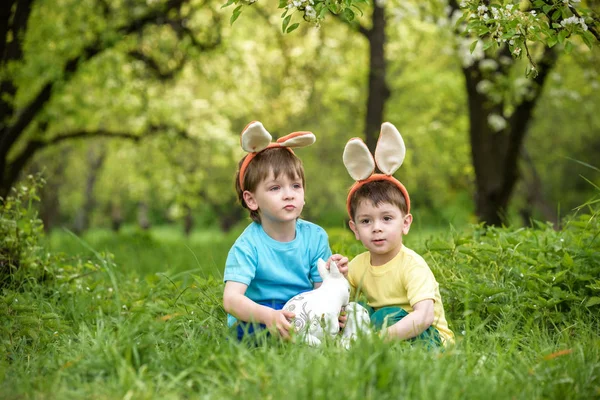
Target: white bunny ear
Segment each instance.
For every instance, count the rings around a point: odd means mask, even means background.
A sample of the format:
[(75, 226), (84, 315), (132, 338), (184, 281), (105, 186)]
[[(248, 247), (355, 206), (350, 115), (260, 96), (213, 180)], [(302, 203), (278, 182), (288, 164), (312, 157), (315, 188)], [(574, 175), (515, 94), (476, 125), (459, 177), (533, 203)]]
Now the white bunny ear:
[(325, 280), (329, 277), (330, 273), (331, 272), (327, 270), (326, 266), (326, 262), (320, 258), (319, 258), (317, 262), (317, 265), (318, 271), (322, 279)]
[(359, 138), (354, 138), (349, 140), (345, 147), (343, 155), (343, 162), (352, 178), (357, 181), (366, 179), (374, 173), (375, 165), (373, 157), (365, 143)]
[(305, 147), (313, 144), (316, 140), (315, 135), (311, 132), (294, 132), (278, 139), (277, 143), (284, 147), (295, 148)]
[(343, 275), (340, 273), (336, 263), (332, 260), (329, 265), (329, 272), (331, 277), (339, 277)]
[(391, 176), (402, 164), (405, 158), (406, 150), (404, 142), (399, 132), (394, 125), (388, 122), (382, 124), (380, 136), (375, 151), (375, 160), (379, 169), (385, 174)]
[(265, 129), (261, 122), (257, 121), (253, 121), (245, 127), (241, 134), (241, 146), (243, 150), (249, 153), (257, 152), (265, 149), (271, 143), (272, 137), (270, 133)]

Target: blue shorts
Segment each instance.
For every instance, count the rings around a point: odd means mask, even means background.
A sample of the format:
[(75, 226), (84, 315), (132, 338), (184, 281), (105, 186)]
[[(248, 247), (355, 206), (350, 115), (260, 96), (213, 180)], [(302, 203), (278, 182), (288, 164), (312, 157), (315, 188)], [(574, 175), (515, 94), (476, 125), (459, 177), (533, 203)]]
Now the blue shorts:
[[(262, 324), (240, 321), (239, 321), (232, 327), (236, 330), (237, 340), (241, 341), (245, 338), (255, 338), (258, 333), (265, 332), (266, 336), (270, 336), (270, 332), (266, 331), (266, 325)], [(280, 310), (285, 306), (286, 302), (271, 300), (273, 301), (261, 301), (256, 303), (266, 306), (275, 310)]]

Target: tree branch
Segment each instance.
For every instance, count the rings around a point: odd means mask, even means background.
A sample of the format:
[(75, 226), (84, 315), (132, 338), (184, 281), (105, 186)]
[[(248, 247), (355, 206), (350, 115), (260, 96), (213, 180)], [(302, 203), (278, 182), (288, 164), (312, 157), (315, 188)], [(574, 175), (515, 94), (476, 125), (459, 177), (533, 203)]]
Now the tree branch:
[(352, 29), (356, 32), (357, 32), (361, 34), (367, 38), (369, 38), (371, 34), (371, 30), (367, 28), (358, 21), (356, 20), (353, 21), (349, 21), (341, 16), (340, 14), (333, 14), (336, 18), (346, 24)]
[(9, 26), (10, 18), (12, 14), (12, 10), (15, 0), (5, 0), (0, 7), (0, 59), (3, 60), (1, 64), (4, 64), (5, 56), (5, 51), (7, 44), (8, 38), (7, 34), (9, 30)]
[[(0, 141), (0, 161), (7, 156), (9, 150), (18, 138), (39, 112), (50, 98), (55, 82), (52, 81), (47, 83), (33, 99), (20, 113), (15, 124), (6, 131)], [(117, 31), (123, 35), (127, 35), (141, 30), (145, 25), (153, 23), (164, 23), (165, 20), (163, 16), (170, 10), (174, 8), (180, 8), (187, 0), (170, 0), (167, 4), (165, 9), (159, 8), (151, 10), (145, 15), (132, 21)], [(78, 69), (82, 62), (90, 59), (102, 52), (114, 46), (116, 41), (107, 45), (103, 45), (101, 41), (98, 39), (84, 48), (80, 55), (74, 57), (67, 61), (63, 69), (63, 77), (65, 81), (68, 81)]]
[(175, 68), (167, 72), (163, 72), (160, 67), (157, 61), (150, 56), (146, 55), (138, 50), (134, 50), (129, 52), (129, 56), (139, 61), (143, 62), (146, 66), (153, 74), (158, 80), (163, 81), (169, 80), (173, 78), (176, 73), (182, 70), (183, 66), (185, 65), (186, 57), (182, 58), (182, 59)]
[(166, 125), (150, 125), (143, 134), (136, 134), (125, 132), (114, 132), (103, 130), (98, 130), (92, 131), (86, 130), (82, 130), (71, 132), (56, 136), (47, 141), (39, 140), (33, 140), (27, 143), (26, 147), (11, 162), (6, 175), (6, 181), (11, 184), (15, 182), (20, 172), (35, 153), (41, 149), (51, 147), (65, 141), (86, 138), (97, 137), (116, 138), (130, 140), (137, 142), (148, 137), (168, 131), (175, 131), (178, 137), (189, 140), (194, 140), (187, 131), (179, 129)]

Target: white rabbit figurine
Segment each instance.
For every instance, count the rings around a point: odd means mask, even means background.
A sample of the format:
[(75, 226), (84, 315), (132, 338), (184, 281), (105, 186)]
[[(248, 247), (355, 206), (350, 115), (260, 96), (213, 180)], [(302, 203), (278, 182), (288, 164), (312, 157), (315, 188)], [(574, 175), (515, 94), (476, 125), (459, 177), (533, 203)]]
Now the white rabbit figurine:
[(339, 332), (339, 324), (338, 320), (341, 309), (349, 303), (350, 286), (347, 280), (339, 271), (335, 262), (331, 261), (329, 271), (326, 267), (326, 262), (319, 258), (317, 265), (319, 273), (323, 280), (322, 286), (311, 291), (299, 294), (290, 299), (285, 305), (283, 309), (295, 313), (295, 318), (292, 323), (295, 329), (309, 345), (319, 346), (327, 334), (334, 339)]
[(349, 281), (339, 271), (335, 262), (331, 261), (329, 271), (326, 267), (326, 262), (319, 258), (317, 266), (319, 273), (323, 280), (322, 284), (319, 288), (295, 296), (286, 303), (283, 309), (296, 314), (293, 324), (295, 329), (309, 345), (319, 346), (327, 335), (334, 339), (339, 333), (339, 315), (343, 307), (349, 315), (341, 340), (344, 347), (349, 348), (352, 341), (356, 339), (358, 332), (368, 332), (370, 320), (369, 315), (365, 308), (357, 303), (349, 303), (350, 291)]

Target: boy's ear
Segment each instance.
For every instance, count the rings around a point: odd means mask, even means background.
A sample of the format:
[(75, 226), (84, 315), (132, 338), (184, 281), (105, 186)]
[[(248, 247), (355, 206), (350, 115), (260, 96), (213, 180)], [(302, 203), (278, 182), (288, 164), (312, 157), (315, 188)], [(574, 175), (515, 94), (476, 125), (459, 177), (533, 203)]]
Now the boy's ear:
[(404, 235), (408, 234), (410, 229), (411, 223), (412, 225), (413, 218), (412, 214), (407, 214), (404, 218), (402, 230), (403, 234)]
[(349, 222), (349, 226), (350, 228), (353, 232), (355, 234), (355, 238), (358, 240), (360, 240), (360, 238), (355, 224), (353, 220), (350, 220)]
[(254, 211), (258, 210), (258, 205), (254, 196), (252, 193), (247, 190), (243, 192), (243, 198), (246, 204), (250, 210)]

